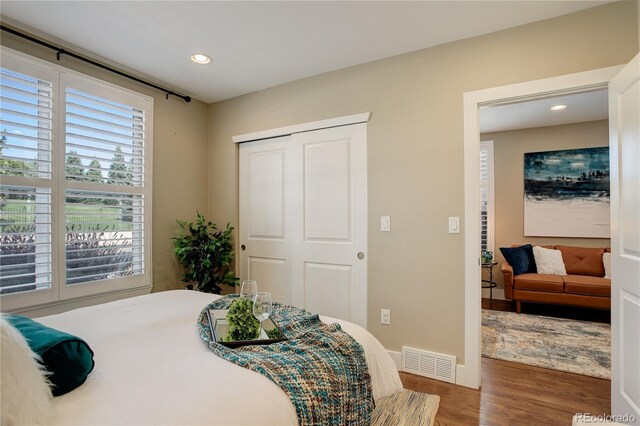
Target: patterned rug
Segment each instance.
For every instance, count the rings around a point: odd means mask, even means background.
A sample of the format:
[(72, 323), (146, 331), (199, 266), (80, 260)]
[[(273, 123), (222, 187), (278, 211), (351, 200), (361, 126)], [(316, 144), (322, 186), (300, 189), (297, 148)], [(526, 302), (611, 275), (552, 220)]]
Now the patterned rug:
[(489, 310), (482, 310), (482, 355), (487, 357), (606, 379), (610, 379), (610, 361), (611, 333), (609, 324), (573, 320)]
[(403, 391), (390, 396), (379, 401), (371, 416), (371, 426), (394, 426), (401, 425), (424, 426), (432, 426), (439, 406), (440, 397), (436, 395), (431, 395), (424, 393), (407, 390)]

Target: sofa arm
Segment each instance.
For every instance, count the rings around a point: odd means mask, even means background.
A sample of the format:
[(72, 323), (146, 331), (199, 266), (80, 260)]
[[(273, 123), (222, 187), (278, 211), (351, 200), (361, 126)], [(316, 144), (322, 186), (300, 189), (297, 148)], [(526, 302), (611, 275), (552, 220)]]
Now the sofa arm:
[(504, 276), (504, 290), (506, 299), (513, 299), (513, 267), (506, 262), (502, 262), (501, 269)]

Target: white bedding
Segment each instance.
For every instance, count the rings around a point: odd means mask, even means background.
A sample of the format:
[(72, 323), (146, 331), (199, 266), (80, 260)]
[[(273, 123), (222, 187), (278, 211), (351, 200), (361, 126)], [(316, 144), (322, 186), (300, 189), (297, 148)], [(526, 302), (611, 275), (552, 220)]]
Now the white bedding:
[[(68, 425), (113, 425), (128, 424), (132, 425), (155, 424), (178, 425), (196, 424), (219, 425), (254, 424), (297, 424), (295, 409), (285, 393), (266, 377), (219, 358), (205, 347), (196, 330), (196, 320), (202, 308), (219, 296), (191, 291), (177, 290), (136, 297), (36, 319), (42, 324), (82, 337), (94, 351), (95, 367), (84, 385), (69, 393), (54, 399), (54, 411), (53, 424)], [(324, 323), (337, 322), (363, 346), (372, 378), (373, 395), (376, 400), (403, 390), (395, 364), (379, 342), (363, 328), (348, 322), (321, 317)]]

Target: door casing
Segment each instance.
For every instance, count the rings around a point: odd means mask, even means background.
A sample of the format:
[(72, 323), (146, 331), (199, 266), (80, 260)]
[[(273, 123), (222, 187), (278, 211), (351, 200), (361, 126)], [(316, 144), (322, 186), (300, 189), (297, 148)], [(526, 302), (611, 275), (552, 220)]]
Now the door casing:
[(481, 289), (479, 284), (481, 279), (480, 250), (479, 149), (480, 142), (479, 119), (479, 108), (489, 105), (521, 102), (527, 100), (564, 94), (606, 88), (609, 82), (624, 66), (620, 65), (600, 69), (474, 91), (463, 93), (464, 115), (464, 191), (465, 197), (464, 224), (464, 239), (465, 243), (464, 256), (465, 285), (464, 307), (465, 317), (464, 324), (465, 334), (464, 339), (465, 345), (464, 354), (465, 364), (457, 366), (456, 377), (457, 384), (476, 389), (481, 386)]

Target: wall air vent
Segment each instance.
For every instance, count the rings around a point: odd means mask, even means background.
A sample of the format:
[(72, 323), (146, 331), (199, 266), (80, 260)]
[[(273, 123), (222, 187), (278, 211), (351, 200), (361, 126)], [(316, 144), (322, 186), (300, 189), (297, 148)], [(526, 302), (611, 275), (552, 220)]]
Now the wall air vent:
[(448, 355), (432, 352), (406, 347), (402, 347), (402, 371), (436, 379), (452, 383), (455, 383), (456, 357)]

